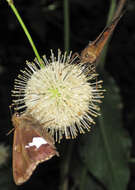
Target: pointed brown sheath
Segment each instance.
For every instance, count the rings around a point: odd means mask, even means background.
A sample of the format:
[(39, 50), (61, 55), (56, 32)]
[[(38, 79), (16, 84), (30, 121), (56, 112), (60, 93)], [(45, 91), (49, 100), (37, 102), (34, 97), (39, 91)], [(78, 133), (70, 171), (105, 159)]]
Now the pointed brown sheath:
[(120, 15), (120, 16), (116, 18), (111, 22), (109, 26), (105, 27), (104, 29), (96, 39), (96, 40), (93, 41), (89, 43), (87, 47), (81, 52), (81, 57), (80, 55), (81, 61), (82, 64), (89, 63), (93, 63), (97, 61), (97, 59), (100, 55), (108, 39), (112, 33), (121, 17), (122, 17), (123, 14)]
[(14, 136), (13, 149), (13, 175), (16, 185), (20, 185), (25, 182), (29, 179), (39, 163), (46, 161), (51, 158), (55, 155), (59, 155), (54, 145), (54, 141), (52, 137), (48, 134), (48, 132), (42, 130), (41, 125), (30, 116), (25, 114), (24, 114), (20, 116), (16, 113), (12, 116), (12, 121), (15, 128)]

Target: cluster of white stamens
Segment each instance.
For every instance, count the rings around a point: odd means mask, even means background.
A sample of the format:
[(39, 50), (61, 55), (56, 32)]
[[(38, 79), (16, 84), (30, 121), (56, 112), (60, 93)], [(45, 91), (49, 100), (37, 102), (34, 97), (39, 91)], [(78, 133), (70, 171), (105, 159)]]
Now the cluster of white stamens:
[[(60, 140), (64, 133), (66, 138), (75, 138), (79, 132), (84, 134), (85, 129), (89, 130), (92, 123), (94, 123), (92, 116), (99, 116), (99, 108), (97, 104), (101, 102), (100, 98), (103, 98), (103, 90), (101, 88), (102, 81), (97, 81), (97, 74), (87, 70), (78, 63), (76, 63), (76, 59), (71, 59), (71, 52), (68, 56), (66, 53), (63, 56), (59, 50), (57, 59), (51, 50), (51, 59), (47, 60), (45, 56), (43, 56), (43, 60), (44, 64), (41, 64), (37, 61), (33, 62), (35, 63), (27, 62), (27, 66), (24, 71), (21, 71), (22, 75), (18, 75), (18, 79), (15, 79), (14, 89), (12, 92), (13, 98), (14, 96), (13, 102), (16, 106), (16, 110), (20, 112), (22, 111), (30, 113), (34, 119), (39, 121), (43, 127), (48, 129), (52, 136), (54, 136), (56, 141)], [(46, 121), (50, 121), (50, 124), (46, 126)]]

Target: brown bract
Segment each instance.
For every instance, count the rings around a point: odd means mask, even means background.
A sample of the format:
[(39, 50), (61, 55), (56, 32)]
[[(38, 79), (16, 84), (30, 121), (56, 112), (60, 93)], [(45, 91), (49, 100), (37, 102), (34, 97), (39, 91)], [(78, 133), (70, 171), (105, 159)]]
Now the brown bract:
[(99, 36), (93, 41), (89, 43), (87, 47), (83, 50), (82, 51), (80, 56), (80, 60), (81, 64), (91, 63), (91, 64), (95, 62), (96, 62), (102, 51), (108, 39), (112, 33), (121, 17), (122, 17), (123, 14), (120, 15), (120, 16), (116, 18), (111, 22), (109, 26), (106, 26)]

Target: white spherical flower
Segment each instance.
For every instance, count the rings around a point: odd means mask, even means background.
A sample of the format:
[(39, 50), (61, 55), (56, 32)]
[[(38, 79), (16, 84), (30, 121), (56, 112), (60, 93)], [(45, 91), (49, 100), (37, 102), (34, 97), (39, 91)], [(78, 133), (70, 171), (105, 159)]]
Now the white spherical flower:
[[(92, 123), (94, 124), (93, 116), (95, 117), (99, 115), (99, 108), (97, 104), (101, 102), (100, 98), (103, 98), (103, 90), (101, 88), (102, 81), (97, 81), (97, 74), (87, 70), (87, 68), (82, 67), (80, 63), (76, 63), (76, 59), (73, 60), (71, 57), (71, 52), (68, 56), (66, 53), (62, 56), (60, 51), (58, 51), (58, 58), (55, 57), (51, 50), (51, 57), (48, 61), (44, 55), (43, 58), (44, 64), (39, 64), (37, 60), (33, 63), (27, 62), (27, 66), (24, 71), (21, 71), (22, 75), (18, 75), (18, 79), (15, 80), (14, 90), (12, 92), (14, 99), (13, 101), (16, 106), (16, 110), (21, 112), (22, 110), (31, 114), (33, 118), (38, 121), (42, 124), (43, 128), (47, 128), (50, 133), (54, 137), (56, 141), (60, 141), (64, 134), (66, 138), (75, 138), (79, 132), (84, 134), (85, 129), (89, 130)], [(46, 121), (50, 121), (50, 124), (46, 126)]]

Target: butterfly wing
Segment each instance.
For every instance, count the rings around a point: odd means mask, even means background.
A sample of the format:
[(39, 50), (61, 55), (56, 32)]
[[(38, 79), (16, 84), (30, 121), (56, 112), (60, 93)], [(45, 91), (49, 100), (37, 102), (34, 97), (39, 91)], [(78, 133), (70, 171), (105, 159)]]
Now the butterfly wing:
[(17, 127), (16, 128), (14, 133), (13, 152), (13, 176), (16, 184), (19, 185), (20, 185), (28, 180), (39, 163), (43, 162), (49, 159), (55, 155), (58, 154), (56, 150), (54, 145), (52, 146), (41, 136), (40, 136), (39, 132), (32, 127), (28, 125), (28, 126), (25, 125), (20, 122), (21, 125)]

